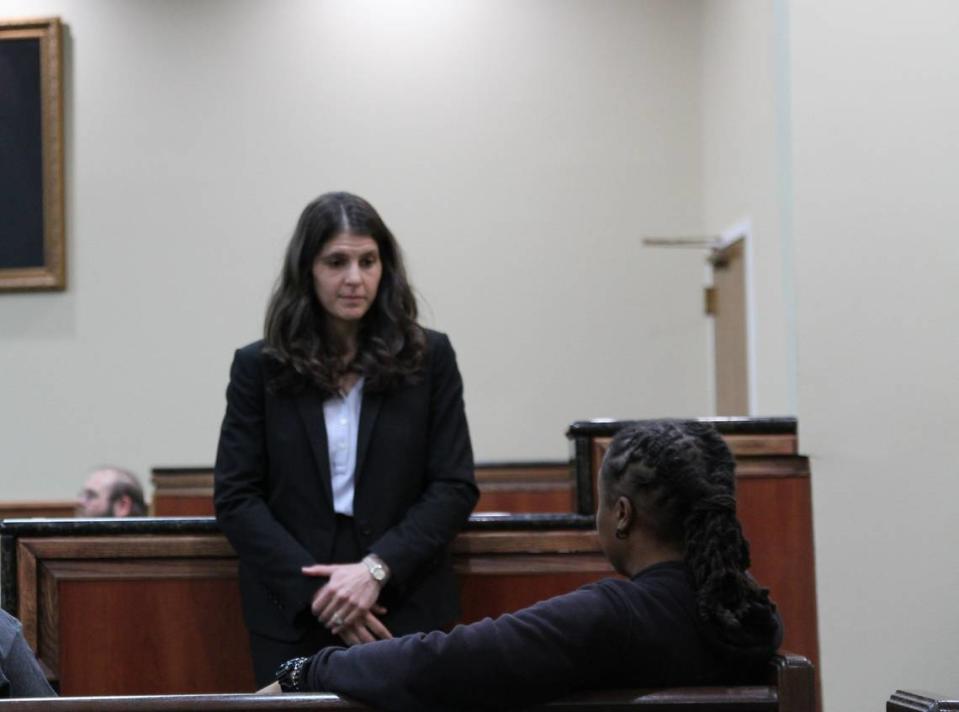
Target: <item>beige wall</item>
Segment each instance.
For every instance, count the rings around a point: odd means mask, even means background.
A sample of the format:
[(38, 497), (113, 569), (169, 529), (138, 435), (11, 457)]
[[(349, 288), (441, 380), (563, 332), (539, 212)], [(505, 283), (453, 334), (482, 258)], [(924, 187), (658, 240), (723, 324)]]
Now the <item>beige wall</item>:
[(0, 480), (5, 500), (72, 496), (86, 467), (110, 460), (146, 473), (152, 465), (212, 464), (232, 349), (258, 337), (268, 292), (299, 209), (321, 191), (344, 188), (365, 195), (379, 208), (405, 248), (426, 324), (450, 333), (459, 355), (477, 458), (565, 458), (564, 428), (575, 418), (699, 414), (708, 411), (700, 255), (643, 251), (641, 235), (701, 229), (699, 4), (666, 0), (642, 2), (444, 0), (405, 2), (142, 2), (6, 0), (3, 16), (59, 15), (68, 26), (65, 58), (69, 284), (67, 293), (0, 295)]
[(959, 499), (959, 467), (954, 443), (959, 425), (959, 297), (959, 217), (956, 196), (959, 174), (959, 4), (948, 2), (794, 2), (791, 14), (792, 37), (795, 216), (799, 312), (799, 410), (801, 447), (812, 459), (824, 692), (826, 710), (879, 710), (895, 688), (923, 688), (956, 694), (959, 653), (959, 569), (956, 503)]
[(5, 499), (66, 496), (75, 491), (83, 468), (110, 459), (146, 471), (151, 465), (212, 463), (230, 350), (258, 336), (263, 306), (296, 214), (318, 191), (343, 187), (365, 194), (379, 207), (405, 246), (427, 324), (450, 332), (459, 353), (478, 458), (562, 458), (565, 426), (576, 417), (707, 414), (705, 322), (700, 312), (701, 254), (640, 249), (641, 235), (716, 232), (748, 218), (755, 242), (757, 413), (799, 412), (802, 450), (812, 457), (825, 709), (876, 711), (894, 687), (954, 688), (959, 619), (954, 610), (957, 468), (950, 437), (957, 424), (959, 341), (959, 253), (954, 195), (959, 161), (959, 6), (950, 2), (880, 3), (735, 0), (632, 2), (545, 1), (194, 3), (7, 0), (4, 16), (59, 14), (67, 24), (67, 165), (70, 289), (64, 294), (0, 295), (0, 481)]
[(703, 2), (702, 49), (703, 220), (707, 235), (721, 235), (742, 225), (748, 232), (748, 287), (751, 299), (749, 360), (752, 415), (789, 415), (795, 413), (793, 274), (788, 218), (788, 98), (783, 81), (785, 70), (777, 28), (777, 5), (768, 0), (707, 0)]

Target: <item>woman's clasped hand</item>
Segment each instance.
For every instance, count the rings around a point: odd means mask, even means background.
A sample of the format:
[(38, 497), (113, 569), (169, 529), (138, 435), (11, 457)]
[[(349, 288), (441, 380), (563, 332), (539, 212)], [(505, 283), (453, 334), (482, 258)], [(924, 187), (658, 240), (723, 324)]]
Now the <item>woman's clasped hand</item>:
[(311, 605), (312, 614), (335, 635), (339, 636), (349, 645), (393, 637), (379, 617), (388, 612), (384, 607), (376, 604), (382, 585), (371, 577), (367, 566), (361, 562), (356, 564), (334, 565), (312, 565), (301, 568), (305, 575), (319, 577), (328, 577), (328, 582), (317, 590)]

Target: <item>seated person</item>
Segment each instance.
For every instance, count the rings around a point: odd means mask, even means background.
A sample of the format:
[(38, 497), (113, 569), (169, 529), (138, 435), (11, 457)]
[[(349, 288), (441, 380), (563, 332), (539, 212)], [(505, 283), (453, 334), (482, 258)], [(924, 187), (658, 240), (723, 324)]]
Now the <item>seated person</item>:
[(513, 613), (440, 632), (412, 635), (345, 648), (329, 647), (308, 658), (296, 658), (281, 666), (275, 683), (260, 692), (329, 691), (383, 710), (494, 710), (527, 706), (585, 689), (747, 683), (762, 677), (782, 638), (781, 621), (766, 591), (747, 574), (749, 550), (735, 512), (734, 461), (724, 441), (711, 425), (692, 421), (659, 421), (636, 424), (620, 431), (612, 441), (600, 472), (597, 530), (603, 552), (623, 579), (611, 577)]
[(138, 479), (133, 473), (121, 468), (112, 466), (105, 466), (96, 469), (90, 473), (77, 499), (76, 516), (89, 518), (104, 517), (138, 517), (147, 515), (147, 509), (142, 488)]
[(24, 639), (20, 622), (5, 611), (0, 610), (0, 698), (53, 697), (55, 693), (50, 686), (41, 670), (33, 652)]

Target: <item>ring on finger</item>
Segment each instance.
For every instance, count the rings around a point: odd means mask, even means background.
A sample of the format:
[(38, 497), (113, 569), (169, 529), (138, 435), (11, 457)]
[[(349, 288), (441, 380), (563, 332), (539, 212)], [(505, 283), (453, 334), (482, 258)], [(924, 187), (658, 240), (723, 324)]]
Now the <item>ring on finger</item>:
[(338, 613), (336, 613), (330, 618), (330, 622), (333, 626), (338, 627), (343, 625), (344, 619), (342, 615)]

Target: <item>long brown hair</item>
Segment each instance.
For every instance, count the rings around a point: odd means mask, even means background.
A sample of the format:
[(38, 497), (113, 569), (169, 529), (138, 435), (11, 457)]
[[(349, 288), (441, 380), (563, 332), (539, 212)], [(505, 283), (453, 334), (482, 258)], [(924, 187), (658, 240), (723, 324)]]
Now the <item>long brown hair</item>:
[[(312, 385), (325, 394), (336, 393), (341, 377), (348, 372), (355, 372), (366, 377), (365, 390), (381, 391), (415, 379), (421, 367), (425, 350), (425, 334), (416, 321), (417, 309), (415, 298), (408, 282), (399, 245), (373, 206), (358, 196), (343, 192), (332, 192), (320, 196), (308, 204), (302, 212), (287, 248), (283, 267), (272, 294), (266, 314), (264, 353), (271, 359), (269, 387), (278, 392), (295, 392)], [(328, 316), (315, 294), (312, 271), (314, 261), (327, 241), (343, 233), (372, 237), (377, 244), (383, 269), (375, 300), (360, 325), (356, 355), (349, 364), (343, 364), (344, 346), (329, 336)]]

